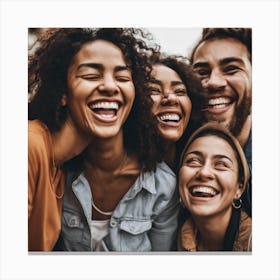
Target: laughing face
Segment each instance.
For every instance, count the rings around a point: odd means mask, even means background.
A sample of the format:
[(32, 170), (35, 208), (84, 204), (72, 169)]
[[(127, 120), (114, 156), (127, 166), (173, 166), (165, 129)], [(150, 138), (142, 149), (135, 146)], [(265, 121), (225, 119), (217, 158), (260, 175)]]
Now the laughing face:
[(238, 135), (248, 117), (251, 113), (251, 63), (249, 58), (249, 54), (245, 46), (237, 40), (229, 38), (217, 39), (205, 41), (199, 45), (194, 54), (193, 61), (193, 67), (195, 72), (200, 78), (204, 87), (206, 88), (207, 96), (206, 106), (204, 110), (205, 116), (208, 121), (212, 120), (220, 122), (229, 128), (232, 133), (236, 136)]
[(86, 43), (75, 56), (69, 68), (68, 75), (68, 91), (63, 98), (62, 103), (68, 107), (69, 112), (68, 121), (72, 122), (82, 133), (93, 134), (97, 137), (111, 137), (119, 133), (123, 124), (127, 118), (132, 106), (135, 96), (135, 90), (130, 69), (126, 63), (123, 55), (120, 49), (112, 43), (104, 40), (97, 40)]
[(233, 199), (237, 199), (241, 196), (243, 189), (242, 184), (238, 182), (238, 165), (236, 156), (234, 151), (227, 141), (217, 136), (211, 135), (196, 138), (187, 149), (179, 173), (179, 189), (182, 200), (193, 216), (202, 217), (216, 216), (231, 211), (231, 206)]
[(153, 101), (152, 113), (156, 116), (158, 124), (158, 129), (161, 136), (165, 139), (169, 141), (175, 142), (179, 140), (187, 126), (190, 116), (192, 105), (189, 96), (188, 96), (186, 87), (176, 72), (167, 66), (160, 64), (153, 65), (153, 82), (149, 85), (151, 97)]

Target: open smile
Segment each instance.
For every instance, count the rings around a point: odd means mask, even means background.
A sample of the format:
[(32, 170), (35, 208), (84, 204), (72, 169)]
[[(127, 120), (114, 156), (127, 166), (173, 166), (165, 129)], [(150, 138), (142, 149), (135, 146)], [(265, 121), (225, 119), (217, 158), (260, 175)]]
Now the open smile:
[(205, 109), (202, 110), (211, 113), (215, 113), (217, 114), (222, 113), (228, 110), (230, 107), (235, 101), (233, 98), (227, 97), (214, 97), (216, 98), (211, 98), (209, 99)]
[(88, 105), (91, 110), (93, 111), (95, 117), (99, 120), (106, 123), (110, 122), (114, 122), (118, 117), (118, 112), (121, 106), (121, 105), (119, 102), (115, 101), (95, 101), (97, 102), (93, 102)]
[(193, 197), (206, 198), (211, 198), (219, 194), (219, 192), (217, 190), (210, 186), (203, 186), (198, 185), (190, 187), (189, 191), (190, 193)]
[(166, 126), (172, 126), (170, 127), (178, 126), (179, 123), (182, 118), (181, 114), (173, 112), (164, 112), (157, 115), (157, 119), (158, 119), (160, 123)]

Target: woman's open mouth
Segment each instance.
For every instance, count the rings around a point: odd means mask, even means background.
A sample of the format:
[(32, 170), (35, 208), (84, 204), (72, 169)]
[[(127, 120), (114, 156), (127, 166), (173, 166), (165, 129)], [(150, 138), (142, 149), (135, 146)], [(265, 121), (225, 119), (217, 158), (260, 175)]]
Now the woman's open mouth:
[(165, 112), (157, 115), (157, 119), (158, 119), (160, 123), (166, 126), (172, 126), (170, 127), (178, 126), (179, 123), (182, 118), (181, 114), (177, 113), (171, 113)]
[(98, 102), (93, 102), (89, 104), (89, 107), (93, 112), (96, 118), (101, 121), (106, 122), (112, 122), (116, 120), (117, 118), (118, 111), (120, 107), (120, 105), (118, 102), (114, 101), (96, 101)]
[(211, 198), (219, 194), (219, 192), (213, 188), (209, 186), (194, 186), (189, 189), (190, 194), (194, 197)]

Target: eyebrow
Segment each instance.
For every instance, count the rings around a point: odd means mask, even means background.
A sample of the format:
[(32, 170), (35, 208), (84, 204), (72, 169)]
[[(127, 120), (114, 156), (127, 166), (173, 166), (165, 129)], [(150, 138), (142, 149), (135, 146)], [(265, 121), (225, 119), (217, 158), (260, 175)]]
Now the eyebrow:
[[(232, 159), (225, 155), (219, 154), (218, 154), (214, 155), (215, 160), (216, 159), (220, 159), (225, 158), (229, 160), (229, 161), (233, 163)], [(191, 151), (185, 154), (185, 157), (190, 154), (194, 154), (202, 157), (203, 155), (203, 153), (199, 151), (194, 150), (196, 151)]]
[[(83, 63), (79, 65), (78, 64), (77, 70), (78, 70), (83, 67), (87, 67), (99, 70), (104, 70), (104, 66), (102, 64), (98, 63)], [(119, 65), (114, 68), (114, 72), (124, 71), (127, 70), (129, 71), (130, 69), (130, 67), (126, 65)]]
[[(223, 59), (222, 59), (218, 62), (220, 63), (218, 64), (222, 66), (225, 65), (229, 63), (236, 62), (241, 64), (244, 65), (244, 61), (240, 58), (236, 57), (227, 57)], [(198, 62), (193, 64), (193, 68), (204, 67), (208, 67), (209, 65), (209, 63), (208, 62), (200, 61)]]
[[(181, 81), (171, 81), (171, 86), (183, 85), (185, 84)], [(163, 84), (160, 80), (154, 79), (152, 79), (151, 82), (152, 83), (162, 86)]]

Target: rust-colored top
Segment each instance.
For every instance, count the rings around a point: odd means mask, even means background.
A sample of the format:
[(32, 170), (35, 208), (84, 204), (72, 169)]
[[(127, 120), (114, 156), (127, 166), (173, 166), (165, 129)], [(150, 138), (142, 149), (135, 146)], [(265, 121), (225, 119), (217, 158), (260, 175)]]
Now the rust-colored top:
[(38, 120), (31, 121), (28, 121), (28, 251), (51, 251), (53, 248), (58, 238), (60, 232), (61, 226), (62, 198), (64, 191), (65, 179), (62, 170), (54, 165), (51, 134), (47, 126)]

